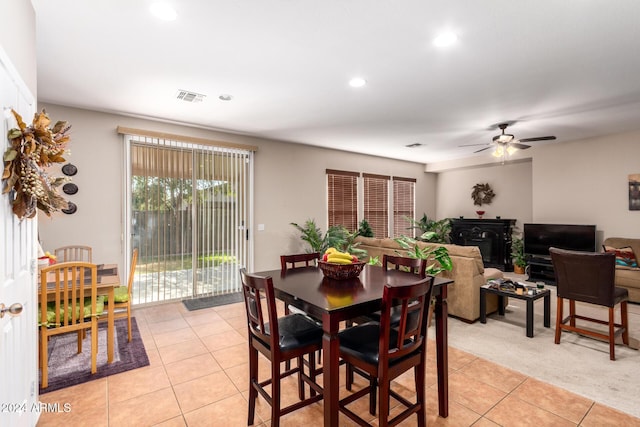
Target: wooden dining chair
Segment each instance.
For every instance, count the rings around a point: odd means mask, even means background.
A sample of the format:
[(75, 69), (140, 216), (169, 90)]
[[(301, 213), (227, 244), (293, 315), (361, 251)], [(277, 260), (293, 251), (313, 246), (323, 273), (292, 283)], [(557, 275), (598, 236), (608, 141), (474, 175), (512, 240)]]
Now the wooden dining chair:
[[(278, 319), (272, 277), (263, 277), (250, 274), (243, 268), (240, 272), (247, 318), (249, 349), (249, 393), (248, 426), (254, 423), (256, 400), (259, 393), (271, 406), (271, 426), (279, 426), (280, 418), (293, 411), (318, 401), (323, 398), (323, 390), (316, 382), (316, 374), (313, 353), (322, 347), (322, 329), (307, 317), (299, 314), (291, 314)], [(300, 401), (281, 409), (281, 378), (298, 373), (298, 392)], [(271, 363), (271, 377), (259, 383), (258, 366), (258, 352), (262, 353)], [(280, 372), (281, 362), (297, 359), (297, 367)], [(305, 373), (303, 359), (305, 355), (309, 356), (309, 375)], [(305, 399), (305, 382), (310, 388), (310, 397)], [(271, 384), (270, 396), (264, 388)], [(263, 299), (266, 305), (263, 309)]]
[[(627, 288), (615, 287), (615, 253), (598, 253), (571, 251), (555, 248), (549, 248), (555, 274), (557, 293), (557, 304), (555, 338), (555, 343), (559, 345), (562, 331), (569, 331), (603, 340), (609, 343), (610, 360), (615, 360), (615, 337), (621, 335), (624, 345), (629, 345), (628, 322), (628, 312), (627, 305), (629, 297)], [(608, 307), (608, 320), (604, 320), (576, 314), (576, 301)], [(590, 328), (586, 328), (577, 325), (576, 320), (586, 321), (592, 324), (607, 325), (607, 333)], [(615, 308), (620, 303), (621, 319), (619, 324), (615, 322), (614, 314)], [(569, 316), (565, 317), (563, 313), (565, 299), (569, 300)]]
[(92, 263), (92, 248), (88, 246), (78, 245), (70, 245), (68, 246), (60, 247), (55, 249), (54, 254), (56, 257), (58, 262), (65, 262), (74, 261), (87, 262)]
[[(375, 388), (379, 388), (379, 397), (378, 426), (394, 426), (415, 413), (418, 419), (418, 426), (426, 426), (425, 379), (426, 369), (427, 311), (432, 292), (434, 278), (430, 275), (403, 286), (384, 286), (380, 323), (373, 321), (345, 329), (339, 333), (340, 347), (340, 357), (349, 365), (354, 366), (376, 380), (360, 390), (341, 399), (339, 405), (339, 410), (357, 423), (364, 426), (370, 425), (346, 406), (369, 393), (371, 404), (375, 405)], [(414, 371), (416, 403), (412, 403), (391, 389), (391, 381), (413, 367)], [(393, 397), (408, 408), (389, 421), (390, 397)], [(394, 308), (398, 303), (400, 308), (399, 324), (395, 327), (390, 324)]]
[(104, 311), (104, 297), (97, 294), (97, 268), (95, 264), (83, 262), (64, 262), (40, 269), (40, 284), (41, 288), (38, 314), (40, 335), (41, 389), (48, 387), (48, 351), (49, 337), (56, 335), (74, 332), (78, 332), (78, 353), (82, 352), (82, 331), (91, 330), (91, 374), (97, 373), (98, 329), (98, 316)]
[[(281, 272), (286, 273), (286, 271), (300, 268), (317, 267), (317, 262), (320, 258), (320, 253), (316, 252), (311, 253), (306, 253), (283, 255), (280, 256), (281, 268)], [(285, 304), (284, 311), (285, 315), (291, 314), (292, 308), (295, 313), (306, 315), (304, 311), (294, 306), (290, 306), (289, 304)], [(319, 364), (321, 361), (321, 353), (319, 350), (317, 358)], [(285, 369), (290, 369), (290, 361), (287, 361), (285, 365)]]
[[(128, 279), (126, 286), (120, 286), (115, 289), (114, 302), (114, 307), (107, 307), (114, 310), (114, 319), (125, 318), (127, 319), (128, 331), (128, 342), (132, 342), (131, 311), (132, 291), (138, 255), (138, 250), (136, 247), (133, 251), (131, 261)], [(107, 321), (107, 316), (101, 316), (98, 321)]]

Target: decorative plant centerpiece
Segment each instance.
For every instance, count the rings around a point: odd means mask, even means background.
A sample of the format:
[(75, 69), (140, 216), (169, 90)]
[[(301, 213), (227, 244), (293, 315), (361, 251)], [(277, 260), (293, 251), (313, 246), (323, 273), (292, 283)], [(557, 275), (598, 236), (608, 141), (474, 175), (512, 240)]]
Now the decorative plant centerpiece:
[(358, 231), (351, 233), (343, 226), (331, 226), (324, 235), (320, 228), (316, 225), (315, 220), (310, 219), (305, 222), (304, 227), (296, 223), (291, 223), (301, 234), (300, 238), (304, 241), (308, 243), (311, 248), (311, 252), (325, 253), (328, 248), (336, 248), (343, 252), (347, 252), (362, 258), (367, 255), (367, 251), (359, 248), (359, 242), (355, 242), (355, 238), (359, 235)]
[(49, 127), (51, 121), (44, 110), (40, 113), (35, 114), (32, 124), (26, 126), (18, 112), (11, 110), (19, 126), (9, 130), (8, 137), (10, 144), (3, 156), (4, 168), (2, 178), (4, 182), (3, 194), (13, 192), (12, 209), (15, 215), (21, 219), (34, 217), (38, 208), (48, 216), (59, 210), (67, 208), (67, 201), (58, 194), (58, 187), (65, 182), (67, 178), (55, 177), (50, 177), (44, 169), (54, 163), (60, 163), (65, 161), (63, 155), (69, 139), (68, 133), (70, 126), (66, 121), (58, 121), (53, 128)]

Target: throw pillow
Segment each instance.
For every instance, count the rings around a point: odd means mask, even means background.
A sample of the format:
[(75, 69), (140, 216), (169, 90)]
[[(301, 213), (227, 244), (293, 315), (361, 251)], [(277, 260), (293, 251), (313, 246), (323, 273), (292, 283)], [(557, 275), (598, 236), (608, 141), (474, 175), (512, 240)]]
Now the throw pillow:
[(638, 268), (637, 259), (631, 247), (616, 248), (609, 246), (603, 245), (605, 252), (610, 252), (615, 253), (616, 259), (616, 265), (634, 268)]

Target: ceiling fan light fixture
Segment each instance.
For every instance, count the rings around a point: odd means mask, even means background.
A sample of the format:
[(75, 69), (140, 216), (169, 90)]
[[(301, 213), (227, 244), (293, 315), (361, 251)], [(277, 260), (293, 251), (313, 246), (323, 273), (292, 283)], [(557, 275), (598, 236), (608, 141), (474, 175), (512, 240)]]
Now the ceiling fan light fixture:
[(497, 158), (503, 157), (505, 153), (505, 151), (503, 147), (498, 145), (492, 154), (492, 156), (493, 156)]
[(503, 134), (505, 133), (502, 134), (497, 136), (492, 139), (496, 142), (503, 143), (507, 143), (511, 142), (514, 138), (514, 135), (510, 134)]
[(514, 154), (514, 153), (518, 151), (518, 148), (512, 146), (508, 146), (506, 150), (507, 154), (510, 156)]

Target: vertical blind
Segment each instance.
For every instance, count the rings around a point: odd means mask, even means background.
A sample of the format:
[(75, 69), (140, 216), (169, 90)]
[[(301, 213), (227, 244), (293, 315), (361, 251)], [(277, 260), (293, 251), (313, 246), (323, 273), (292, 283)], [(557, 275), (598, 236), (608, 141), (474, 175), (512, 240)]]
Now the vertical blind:
[(410, 178), (393, 177), (393, 224), (394, 238), (403, 234), (408, 235), (413, 237), (413, 233), (407, 229), (412, 225), (405, 217), (414, 218), (415, 204), (415, 187), (416, 179)]
[(390, 177), (381, 175), (367, 174), (363, 174), (364, 188), (364, 217), (368, 222), (374, 234), (374, 237), (381, 238), (389, 237), (389, 183)]
[(247, 266), (248, 246), (246, 235), (249, 194), (248, 178), (250, 171), (251, 152), (239, 149), (218, 147), (140, 136), (130, 136), (131, 197), (130, 210), (130, 231), (132, 247), (139, 247), (139, 259), (133, 297), (135, 304), (189, 297), (230, 293), (239, 291), (238, 266)]
[(328, 227), (342, 225), (351, 232), (355, 231), (358, 227), (357, 210), (357, 181), (360, 174), (356, 172), (340, 171), (327, 169), (328, 209)]

